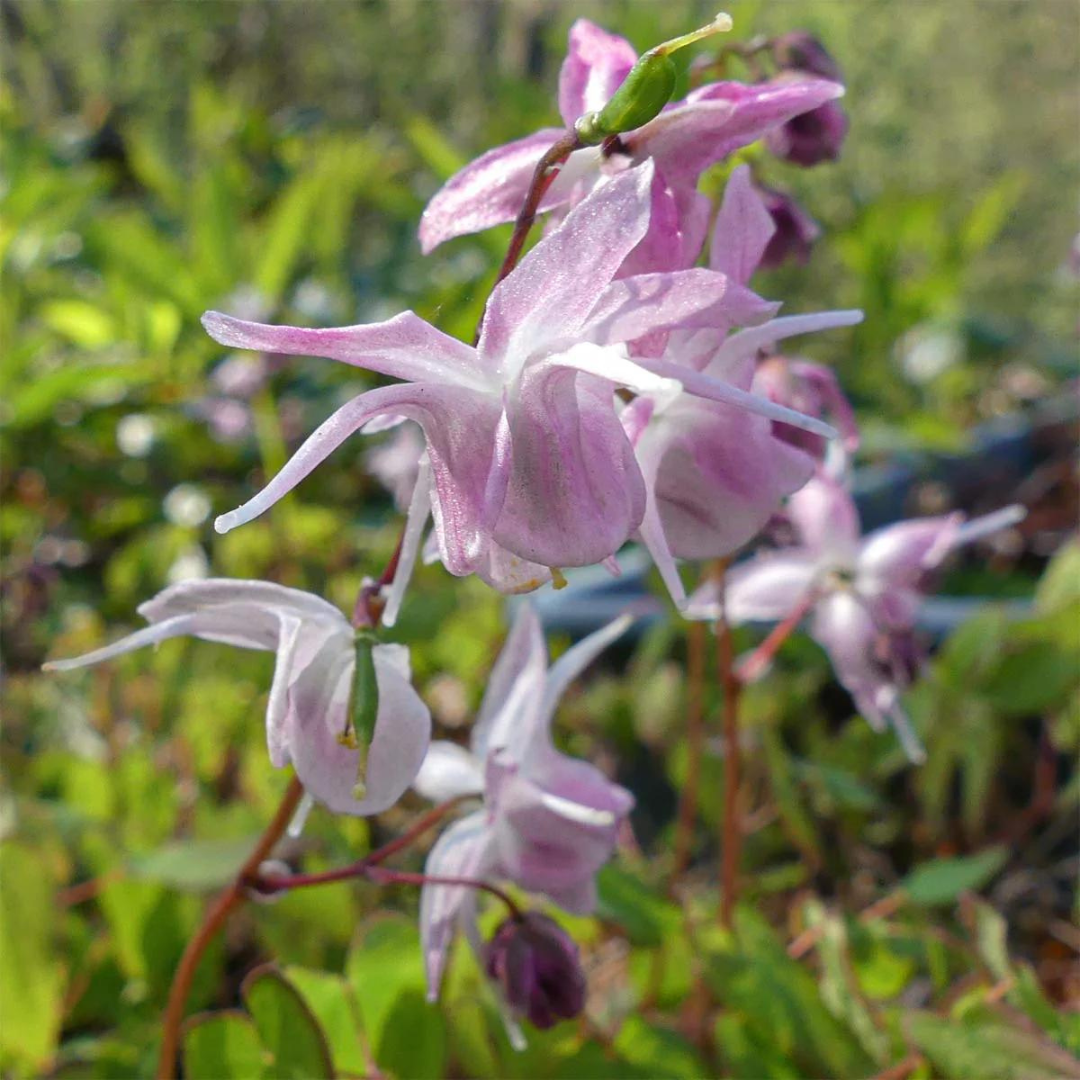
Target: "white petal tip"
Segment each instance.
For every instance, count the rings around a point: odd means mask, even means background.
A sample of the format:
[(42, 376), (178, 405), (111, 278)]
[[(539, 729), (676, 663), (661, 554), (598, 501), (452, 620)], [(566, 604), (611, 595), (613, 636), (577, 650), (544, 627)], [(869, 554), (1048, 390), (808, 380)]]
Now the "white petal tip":
[(233, 514), (230, 513), (216, 517), (213, 527), (216, 533), (222, 535), (226, 534), (234, 528), (236, 523), (233, 518)]

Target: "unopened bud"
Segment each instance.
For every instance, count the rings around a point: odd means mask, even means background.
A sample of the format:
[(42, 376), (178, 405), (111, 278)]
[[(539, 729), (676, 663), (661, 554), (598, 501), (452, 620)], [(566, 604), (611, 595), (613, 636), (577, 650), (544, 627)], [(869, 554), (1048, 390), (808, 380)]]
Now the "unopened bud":
[(655, 118), (671, 98), (677, 79), (677, 69), (669, 56), (680, 49), (717, 33), (729, 31), (733, 25), (730, 16), (720, 12), (711, 23), (692, 32), (662, 43), (642, 55), (604, 107), (597, 112), (588, 113), (577, 120), (574, 131), (584, 145), (597, 145), (609, 137), (637, 129)]
[(486, 948), (485, 971), (500, 987), (509, 1005), (537, 1028), (547, 1029), (564, 1019), (570, 1019), (580, 1014), (584, 1007), (587, 987), (576, 944), (551, 918), (535, 912), (530, 912), (519, 918), (510, 918), (500, 926)]
[(812, 246), (820, 234), (818, 226), (792, 197), (783, 192), (768, 188), (759, 188), (758, 192), (766, 209), (773, 221), (774, 231), (763, 253), (759, 264), (762, 269), (774, 269), (791, 259), (802, 264), (808, 260)]
[(841, 74), (835, 61), (817, 37), (805, 31), (800, 30), (781, 35), (772, 41), (772, 56), (778, 67), (782, 69), (802, 71), (835, 81), (841, 81)]
[(771, 152), (784, 160), (807, 167), (838, 158), (848, 129), (848, 117), (837, 101), (828, 101), (814, 109), (793, 118), (768, 133), (766, 143)]

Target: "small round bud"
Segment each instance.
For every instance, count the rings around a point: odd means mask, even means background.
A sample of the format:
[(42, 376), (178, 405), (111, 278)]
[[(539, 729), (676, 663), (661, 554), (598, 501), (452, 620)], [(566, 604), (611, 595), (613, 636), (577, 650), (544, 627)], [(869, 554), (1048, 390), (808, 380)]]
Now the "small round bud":
[(840, 81), (841, 75), (838, 66), (819, 39), (806, 31), (793, 31), (773, 39), (772, 46), (772, 57), (780, 69), (801, 71), (835, 81)]
[(778, 157), (796, 164), (809, 167), (824, 161), (837, 159), (848, 130), (847, 115), (836, 101), (829, 101), (814, 109), (795, 117), (770, 132), (766, 137), (766, 143), (770, 151)]
[(767, 188), (759, 188), (758, 192), (767, 211), (771, 216), (775, 230), (764, 251), (759, 265), (763, 269), (773, 269), (790, 260), (805, 264), (809, 257), (813, 245), (820, 233), (818, 226), (792, 197), (783, 192)]
[(530, 912), (521, 917), (508, 919), (500, 926), (486, 948), (485, 971), (498, 984), (511, 1008), (539, 1029), (547, 1029), (564, 1019), (570, 1019), (580, 1014), (584, 1007), (587, 987), (576, 944), (551, 918), (535, 912)]

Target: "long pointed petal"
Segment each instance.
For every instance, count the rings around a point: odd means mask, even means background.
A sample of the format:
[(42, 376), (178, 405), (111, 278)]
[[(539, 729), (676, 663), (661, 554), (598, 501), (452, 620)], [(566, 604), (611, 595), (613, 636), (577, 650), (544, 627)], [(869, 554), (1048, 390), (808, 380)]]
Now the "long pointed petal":
[(431, 467), (428, 457), (425, 452), (420, 459), (419, 468), (408, 511), (397, 568), (390, 586), (382, 619), (383, 624), (389, 628), (395, 625), (407, 586), (411, 578), (420, 548), (424, 528), (430, 515), (431, 501), (430, 493)]
[(561, 656), (549, 670), (544, 689), (543, 710), (547, 715), (551, 714), (568, 685), (606, 648), (625, 633), (635, 620), (629, 615), (621, 615), (604, 627), (583, 639)]
[(749, 165), (743, 164), (734, 169), (726, 186), (712, 235), (709, 259), (710, 268), (728, 275), (734, 282), (745, 283), (753, 275), (776, 228), (774, 221), (753, 187)]
[(640, 363), (649, 370), (679, 381), (687, 392), (698, 397), (739, 407), (757, 415), (783, 422), (827, 438), (833, 438), (838, 434), (834, 428), (820, 420), (805, 415), (738, 388), (731, 384), (672, 362), (659, 359), (643, 358)]
[(863, 320), (863, 312), (856, 310), (842, 310), (776, 318), (761, 325), (746, 329), (734, 334), (725, 341), (706, 371), (725, 370), (738, 358), (752, 355), (760, 349), (770, 347), (780, 340), (806, 333), (855, 325)]
[(181, 615), (139, 630), (111, 644), (78, 657), (49, 661), (42, 665), (43, 671), (67, 671), (95, 664), (138, 649), (151, 644), (156, 644), (170, 638), (190, 633), (197, 617), (191, 615)]
[(386, 322), (320, 329), (270, 325), (245, 321), (214, 311), (203, 314), (202, 323), (208, 334), (218, 342), (232, 348), (279, 354), (324, 357), (404, 380), (446, 382), (477, 389), (487, 388), (490, 384), (483, 376), (476, 351), (471, 347), (443, 333), (410, 311), (403, 312)]

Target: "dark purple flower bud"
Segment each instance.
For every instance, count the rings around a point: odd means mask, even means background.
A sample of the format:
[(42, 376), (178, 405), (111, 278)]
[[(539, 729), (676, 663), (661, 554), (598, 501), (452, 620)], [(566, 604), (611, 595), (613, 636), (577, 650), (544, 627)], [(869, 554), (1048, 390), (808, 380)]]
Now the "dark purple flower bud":
[(758, 188), (762, 202), (772, 219), (775, 229), (763, 252), (759, 265), (761, 269), (773, 269), (792, 259), (801, 264), (805, 264), (809, 257), (813, 244), (821, 233), (819, 227), (794, 199), (785, 193), (767, 188)]
[(510, 918), (501, 925), (486, 947), (485, 971), (500, 987), (510, 1007), (539, 1029), (547, 1029), (564, 1019), (570, 1019), (580, 1014), (584, 1007), (586, 995), (586, 979), (582, 969), (576, 944), (551, 918), (538, 913), (530, 912), (519, 918)]
[(781, 69), (796, 70), (816, 75), (837, 82), (841, 81), (841, 75), (837, 64), (818, 38), (805, 31), (793, 31), (773, 39), (772, 54), (776, 65)]
[(770, 151), (780, 158), (808, 168), (823, 161), (837, 159), (848, 129), (848, 117), (837, 101), (829, 101), (814, 109), (793, 118), (766, 135), (766, 143)]

